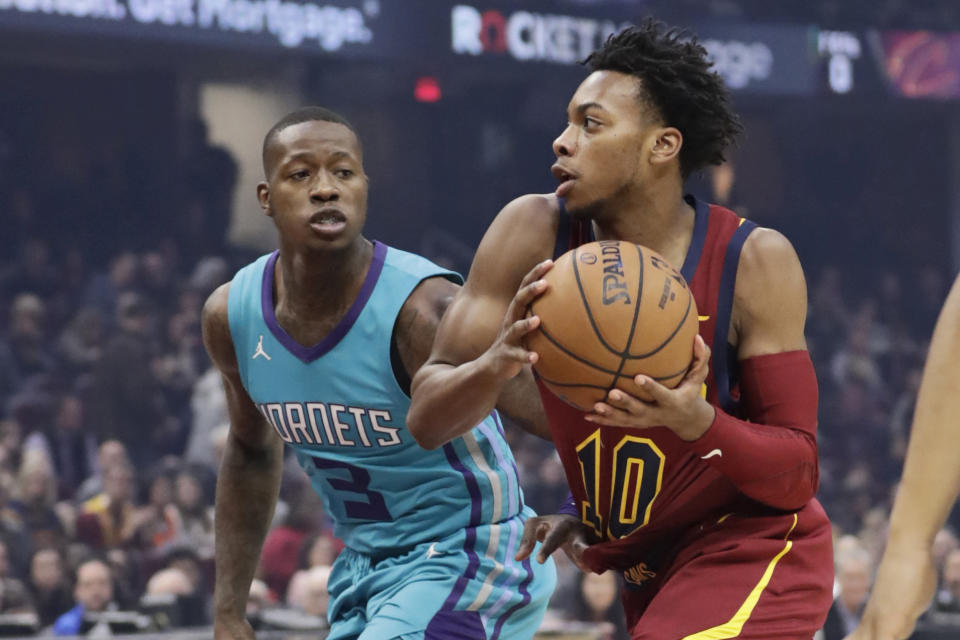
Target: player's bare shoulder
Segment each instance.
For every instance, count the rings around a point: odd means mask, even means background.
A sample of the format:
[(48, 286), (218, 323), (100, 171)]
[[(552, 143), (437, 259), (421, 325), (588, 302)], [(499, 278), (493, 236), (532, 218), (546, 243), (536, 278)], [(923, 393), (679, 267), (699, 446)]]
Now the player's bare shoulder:
[(539, 262), (553, 257), (559, 218), (561, 211), (558, 199), (552, 194), (528, 194), (515, 199), (503, 207), (489, 227), (477, 251), (467, 284), (467, 289), (486, 288), (487, 284), (502, 284), (512, 297), (522, 277)]
[(218, 369), (225, 373), (235, 372), (238, 367), (229, 326), (228, 311), (230, 284), (229, 282), (220, 286), (210, 294), (203, 307), (201, 317), (203, 340), (209, 355)]
[(498, 215), (491, 228), (501, 227), (514, 240), (529, 245), (532, 240), (531, 250), (542, 245), (552, 250), (555, 240), (561, 208), (558, 198), (553, 194), (527, 194), (514, 199), (505, 206)]
[(747, 237), (740, 256), (735, 293), (737, 301), (752, 299), (765, 299), (769, 296), (777, 295), (779, 289), (789, 294), (802, 293), (805, 300), (805, 280), (798, 256), (792, 244), (784, 235), (773, 229), (758, 227)]
[[(734, 293), (733, 322), (742, 346), (745, 338), (763, 335), (762, 346), (754, 345), (748, 350), (762, 352), (785, 350), (789, 348), (805, 348), (803, 333), (807, 308), (807, 295), (805, 279), (798, 255), (789, 240), (781, 232), (761, 227), (754, 230), (745, 241), (740, 257)], [(771, 341), (765, 336), (776, 334), (781, 337)]]

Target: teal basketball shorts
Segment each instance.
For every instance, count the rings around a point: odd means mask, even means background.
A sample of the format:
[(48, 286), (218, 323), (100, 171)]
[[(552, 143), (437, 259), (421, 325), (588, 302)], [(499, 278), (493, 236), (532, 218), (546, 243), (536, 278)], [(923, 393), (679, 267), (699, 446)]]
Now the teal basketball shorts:
[(513, 559), (519, 545), (524, 522), (531, 513), (527, 508), (524, 513), (504, 522), (462, 529), (445, 538), (416, 546), (402, 555), (381, 559), (375, 562), (367, 556), (345, 548), (336, 561), (329, 583), (330, 603), (328, 612), (331, 628), (328, 640), (522, 640), (532, 638), (540, 624), (556, 584), (556, 572), (552, 559), (542, 565), (535, 561), (535, 554), (521, 563)]

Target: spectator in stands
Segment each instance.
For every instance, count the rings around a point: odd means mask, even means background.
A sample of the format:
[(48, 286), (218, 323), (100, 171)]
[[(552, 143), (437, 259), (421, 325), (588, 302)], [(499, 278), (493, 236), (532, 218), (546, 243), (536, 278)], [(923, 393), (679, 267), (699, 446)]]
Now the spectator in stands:
[(22, 293), (14, 299), (11, 308), (5, 347), (9, 352), (10, 359), (5, 359), (4, 365), (11, 368), (16, 378), (21, 381), (37, 374), (50, 372), (55, 369), (56, 363), (48, 350), (46, 331), (46, 306), (43, 300), (33, 293)]
[(932, 547), (932, 557), (933, 563), (937, 570), (939, 575), (942, 577), (946, 559), (954, 550), (960, 549), (960, 540), (949, 525), (940, 529), (935, 536)]
[(206, 611), (206, 599), (203, 594), (199, 592), (201, 586), (193, 581), (182, 569), (174, 567), (167, 567), (156, 572), (148, 581), (145, 596), (149, 599), (155, 599), (159, 596), (173, 596), (175, 603), (176, 620), (172, 621), (174, 627), (198, 627), (209, 623), (209, 617)]
[(50, 249), (47, 243), (35, 236), (24, 240), (19, 247), (17, 261), (7, 267), (0, 275), (0, 288), (4, 297), (11, 298), (26, 293), (30, 293), (45, 299), (49, 300), (58, 289), (59, 272), (50, 259)]
[(48, 547), (39, 549), (33, 553), (30, 562), (30, 572), (28, 586), (35, 604), (41, 627), (46, 627), (50, 625), (61, 615), (71, 608), (73, 604), (73, 599), (68, 588), (65, 583), (65, 574), (62, 555), (56, 548)]
[(298, 609), (307, 614), (326, 619), (329, 599), (328, 584), (332, 568), (328, 566), (323, 565), (304, 570), (297, 571), (290, 580), (286, 598), (286, 605)]
[(215, 469), (215, 462), (211, 437), (218, 427), (229, 424), (221, 375), (215, 367), (209, 367), (194, 383), (190, 400), (191, 426), (185, 456), (188, 462), (200, 463)]
[(141, 290), (161, 308), (172, 308), (175, 302), (178, 288), (175, 269), (170, 256), (162, 250), (155, 249), (142, 253), (141, 258)]
[(30, 613), (35, 611), (30, 595), (23, 581), (11, 574), (11, 567), (8, 548), (0, 541), (0, 614), (17, 613)]
[(873, 577), (874, 562), (867, 550), (860, 546), (856, 539), (848, 539), (839, 541), (835, 554), (836, 574), (838, 593), (830, 610), (823, 628), (823, 640), (841, 640), (857, 627), (869, 594), (869, 590)]
[(86, 307), (79, 310), (74, 316), (66, 328), (61, 332), (58, 342), (58, 352), (63, 362), (67, 367), (69, 372), (76, 375), (92, 372), (103, 352), (105, 332), (103, 315), (96, 308)]
[(261, 554), (258, 574), (279, 599), (286, 593), (290, 579), (297, 568), (298, 552), (309, 535), (320, 531), (324, 525), (322, 502), (312, 489), (307, 479), (299, 473), (289, 478), (282, 490), (285, 502), (291, 506), (281, 524), (272, 528), (267, 534)]
[(183, 596), (192, 593), (194, 586), (188, 577), (182, 570), (175, 568), (166, 568), (158, 571), (149, 579), (145, 591), (145, 595), (150, 596), (164, 595)]
[(98, 449), (94, 472), (80, 485), (74, 498), (79, 502), (84, 502), (103, 492), (103, 478), (105, 470), (117, 464), (131, 464), (125, 445), (117, 440), (108, 440), (101, 443)]
[(180, 521), (180, 536), (177, 543), (187, 545), (195, 551), (201, 560), (213, 559), (214, 545), (213, 509), (202, 481), (199, 468), (187, 467), (178, 473), (175, 483), (175, 497), (174, 501)]
[(71, 394), (60, 397), (53, 421), (53, 427), (49, 432), (33, 431), (23, 445), (27, 449), (40, 448), (53, 463), (58, 483), (57, 496), (62, 499), (73, 499), (77, 488), (91, 473), (95, 463), (96, 443), (94, 435), (84, 428), (84, 407), (78, 396)]
[(141, 524), (137, 535), (148, 551), (158, 552), (178, 539), (181, 532), (181, 524), (179, 514), (174, 504), (174, 489), (178, 463), (176, 458), (166, 458), (156, 465), (150, 474), (147, 485), (145, 505), (138, 508), (138, 520)]
[(308, 536), (304, 541), (298, 553), (298, 569), (302, 570), (317, 566), (332, 565), (344, 546), (341, 540), (334, 538), (329, 529)]
[(939, 611), (954, 613), (960, 613), (960, 550), (955, 549), (948, 554), (945, 559), (940, 587), (936, 597), (935, 607)]
[(270, 592), (269, 588), (262, 580), (255, 578), (251, 583), (246, 609), (247, 616), (253, 616), (272, 606), (275, 601)]
[(628, 637), (626, 622), (622, 607), (617, 596), (620, 590), (618, 583), (618, 574), (612, 571), (608, 571), (602, 574), (588, 572), (580, 574), (578, 596), (574, 601), (572, 611), (572, 619), (577, 620), (605, 624), (607, 629), (603, 640), (615, 640), (621, 638)]
[(85, 305), (98, 310), (104, 317), (109, 319), (109, 324), (112, 329), (115, 321), (114, 313), (121, 294), (136, 290), (139, 268), (139, 261), (137, 255), (130, 251), (124, 251), (111, 259), (107, 272), (95, 275), (90, 281), (85, 296)]
[(150, 365), (156, 355), (154, 328), (155, 321), (153, 309), (141, 295), (127, 292), (119, 297), (116, 311), (119, 330), (109, 341), (95, 371), (90, 401), (91, 423), (103, 439), (112, 438), (123, 442), (132, 461), (139, 468), (147, 468), (155, 458), (157, 442), (163, 440), (176, 419), (167, 413), (163, 390)]
[(194, 592), (202, 603), (199, 607), (204, 611), (208, 611), (214, 575), (214, 568), (213, 559), (202, 559), (192, 547), (175, 545), (167, 549), (164, 558), (163, 568), (177, 568), (187, 576), (194, 587)]
[(0, 470), (0, 539), (6, 547), (11, 557), (14, 572), (18, 575), (25, 575), (26, 571), (25, 561), (31, 549), (31, 541), (20, 513), (11, 507), (9, 502), (16, 483), (11, 473), (5, 470)]
[(90, 612), (103, 612), (113, 607), (113, 580), (110, 568), (107, 563), (99, 559), (92, 559), (84, 562), (77, 568), (74, 590), (74, 596), (75, 606), (56, 619), (53, 626), (54, 635), (61, 636), (77, 635), (81, 629), (84, 614)]
[(17, 489), (15, 493), (16, 498), (9, 503), (11, 508), (18, 513), (24, 524), (33, 549), (49, 546), (60, 546), (66, 543), (66, 530), (54, 507), (57, 496), (57, 485), (51, 462), (46, 454), (41, 449), (33, 449), (24, 453), (19, 471)]
[(135, 483), (134, 468), (126, 463), (119, 463), (107, 468), (104, 477), (104, 489), (102, 493), (83, 503), (81, 512), (77, 519), (77, 539), (95, 550), (104, 550), (138, 545), (137, 534), (146, 519), (145, 515), (136, 511), (133, 501), (136, 492)]

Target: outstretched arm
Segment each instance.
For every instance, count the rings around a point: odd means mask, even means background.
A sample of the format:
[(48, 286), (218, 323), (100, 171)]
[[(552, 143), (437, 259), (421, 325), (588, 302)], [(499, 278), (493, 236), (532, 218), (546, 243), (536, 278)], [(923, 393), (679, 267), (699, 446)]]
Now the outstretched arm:
[(901, 640), (910, 636), (917, 618), (926, 608), (934, 592), (936, 577), (932, 556), (932, 546), (935, 535), (943, 525), (960, 491), (960, 448), (956, 444), (960, 429), (960, 396), (957, 392), (956, 364), (960, 357), (960, 277), (955, 282), (938, 319), (931, 343), (920, 389), (903, 474), (892, 512), (888, 542), (869, 601), (859, 627), (848, 640)]
[(479, 247), (467, 281), (440, 323), (429, 360), (416, 374), (412, 383), (412, 402), (407, 418), (407, 427), (421, 445), (431, 450), (470, 430), (494, 408), (507, 386), (531, 361), (531, 355), (521, 344), (522, 336), (537, 326), (538, 318), (524, 318), (528, 302), (545, 289), (538, 279), (549, 267), (549, 263), (537, 265), (551, 256), (556, 230), (556, 204), (546, 196), (525, 196), (507, 205), (492, 224)]
[(204, 343), (213, 362), (222, 375), (230, 419), (230, 430), (218, 476), (215, 505), (215, 551), (216, 573), (214, 595), (214, 632), (217, 640), (248, 640), (254, 637), (252, 629), (246, 620), (246, 607), (249, 591), (279, 492), (282, 466), (282, 442), (256, 408), (242, 386), (227, 319), (227, 302), (230, 288), (228, 283), (211, 294), (204, 307), (202, 319)]

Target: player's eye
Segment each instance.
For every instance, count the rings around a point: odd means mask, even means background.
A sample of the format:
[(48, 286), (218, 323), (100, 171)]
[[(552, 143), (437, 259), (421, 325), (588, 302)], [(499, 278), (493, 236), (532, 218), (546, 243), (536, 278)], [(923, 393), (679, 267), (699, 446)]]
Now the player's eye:
[(584, 128), (588, 129), (593, 128), (600, 125), (600, 121), (588, 116), (584, 118)]
[(346, 179), (354, 175), (353, 171), (349, 169), (339, 169), (334, 172), (336, 176), (341, 179)]
[(309, 177), (309, 172), (304, 169), (300, 169), (290, 174), (291, 178), (298, 181), (303, 180)]

